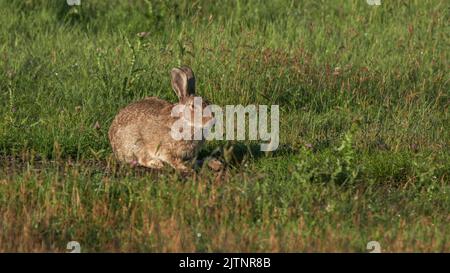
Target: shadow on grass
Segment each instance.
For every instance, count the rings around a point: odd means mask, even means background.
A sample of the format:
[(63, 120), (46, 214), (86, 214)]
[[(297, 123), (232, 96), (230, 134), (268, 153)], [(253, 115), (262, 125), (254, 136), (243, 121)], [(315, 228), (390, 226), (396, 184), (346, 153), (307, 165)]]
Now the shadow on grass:
[(221, 145), (214, 148), (213, 147), (207, 148), (201, 151), (198, 158), (203, 159), (212, 157), (220, 160), (224, 163), (229, 166), (238, 167), (246, 162), (250, 160), (257, 160), (264, 157), (278, 157), (287, 155), (295, 153), (295, 149), (291, 145), (281, 144), (275, 151), (267, 152), (261, 151), (260, 144), (256, 143), (247, 143), (236, 141), (238, 142), (232, 142)]

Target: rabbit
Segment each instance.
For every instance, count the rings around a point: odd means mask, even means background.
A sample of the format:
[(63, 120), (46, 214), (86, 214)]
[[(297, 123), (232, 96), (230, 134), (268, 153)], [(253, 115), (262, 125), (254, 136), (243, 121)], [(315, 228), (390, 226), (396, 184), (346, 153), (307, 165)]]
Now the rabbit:
[[(192, 168), (188, 167), (186, 163), (195, 158), (204, 141), (204, 137), (200, 140), (175, 140), (171, 134), (171, 125), (180, 118), (171, 116), (172, 109), (176, 106), (180, 107), (193, 117), (194, 109), (202, 111), (209, 105), (205, 102), (202, 102), (202, 106), (194, 105), (195, 91), (195, 79), (193, 71), (188, 67), (184, 66), (179, 68), (173, 68), (171, 71), (171, 84), (173, 89), (178, 97), (179, 101), (174, 104), (160, 99), (156, 97), (148, 97), (133, 103), (120, 110), (114, 119), (108, 133), (110, 143), (114, 154), (121, 161), (146, 167), (156, 169), (164, 168), (165, 163), (182, 172), (191, 172)], [(202, 116), (200, 127), (212, 126), (214, 119), (213, 115), (206, 117)], [(189, 122), (188, 126), (195, 126)]]

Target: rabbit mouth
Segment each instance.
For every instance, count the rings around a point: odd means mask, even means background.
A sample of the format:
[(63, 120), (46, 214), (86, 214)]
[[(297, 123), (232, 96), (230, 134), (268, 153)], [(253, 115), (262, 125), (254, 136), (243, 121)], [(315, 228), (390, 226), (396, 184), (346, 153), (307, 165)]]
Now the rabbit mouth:
[(198, 129), (211, 129), (216, 122), (216, 120), (215, 118), (211, 118), (205, 119), (207, 118), (202, 118), (202, 120), (195, 120), (182, 118), (184, 123), (190, 127), (192, 127)]

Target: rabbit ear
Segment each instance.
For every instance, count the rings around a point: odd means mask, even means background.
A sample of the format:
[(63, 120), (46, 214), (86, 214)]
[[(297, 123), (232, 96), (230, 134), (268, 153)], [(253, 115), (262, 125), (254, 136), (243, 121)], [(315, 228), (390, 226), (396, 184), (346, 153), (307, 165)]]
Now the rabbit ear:
[(192, 70), (188, 67), (181, 67), (179, 68), (173, 68), (171, 72), (171, 81), (172, 87), (177, 95), (180, 99), (195, 94), (195, 77)]

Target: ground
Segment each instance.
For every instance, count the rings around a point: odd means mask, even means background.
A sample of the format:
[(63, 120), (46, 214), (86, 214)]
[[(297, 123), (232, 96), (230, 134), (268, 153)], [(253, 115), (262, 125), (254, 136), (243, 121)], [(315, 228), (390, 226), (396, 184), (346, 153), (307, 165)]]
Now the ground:
[[(65, 252), (68, 241), (78, 241), (83, 252), (118, 251), (173, 252), (178, 251), (261, 252), (315, 252), (326, 251), (365, 252), (368, 241), (379, 241), (382, 252), (450, 252), (450, 158), (448, 1), (382, 1), (380, 6), (372, 6), (363, 1), (206, 1), (83, 1), (79, 7), (70, 7), (63, 1), (0, 1), (0, 251)], [(215, 104), (260, 104), (280, 106), (280, 147), (274, 152), (263, 153), (258, 150), (258, 141), (212, 141), (207, 143), (199, 157), (215, 156), (225, 162), (225, 169), (218, 173), (204, 168), (187, 177), (172, 170), (154, 171), (121, 164), (114, 159), (107, 137), (108, 126), (121, 107), (147, 96), (156, 96), (173, 102), (177, 99), (170, 87), (170, 69), (182, 64), (191, 66), (196, 74), (198, 93)]]

